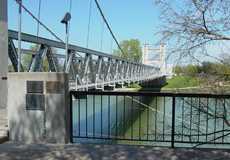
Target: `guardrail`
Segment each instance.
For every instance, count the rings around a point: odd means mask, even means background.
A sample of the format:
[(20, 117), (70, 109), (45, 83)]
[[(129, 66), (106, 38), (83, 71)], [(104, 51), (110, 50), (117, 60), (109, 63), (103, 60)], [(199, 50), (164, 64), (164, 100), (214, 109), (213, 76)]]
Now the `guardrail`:
[(71, 125), (71, 136), (70, 138), (72, 142), (93, 143), (113, 143), (136, 144), (158, 146), (185, 147), (225, 147), (230, 145), (230, 111), (230, 95), (199, 94), (163, 93), (139, 92), (102, 92), (70, 91), (71, 103), (71, 113), (70, 117)]

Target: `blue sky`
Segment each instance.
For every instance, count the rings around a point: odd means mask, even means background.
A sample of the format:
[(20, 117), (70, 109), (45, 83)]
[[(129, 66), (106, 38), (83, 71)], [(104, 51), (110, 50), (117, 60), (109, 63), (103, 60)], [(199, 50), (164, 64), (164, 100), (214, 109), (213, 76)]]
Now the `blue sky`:
[[(158, 9), (154, 5), (153, 0), (143, 0), (145, 1), (137, 0), (99, 0), (99, 2), (118, 40), (121, 41), (127, 39), (135, 38), (140, 40), (142, 44), (146, 42), (147, 43), (155, 43), (158, 37), (154, 37), (154, 33), (155, 33), (159, 23), (159, 13)], [(71, 35), (70, 39), (71, 43), (79, 45), (85, 47), (86, 45), (87, 30), (89, 10), (89, 0), (73, 0), (72, 10), (71, 29)], [(59, 36), (64, 40), (64, 26), (60, 22), (66, 11), (68, 11), (69, 5), (69, 0), (42, 0), (41, 13), (41, 21), (53, 30)], [(116, 48), (115, 43), (112, 43), (111, 37), (106, 27), (102, 33), (103, 28), (102, 20), (93, 1), (90, 35), (89, 48), (110, 52), (112, 48)], [(18, 6), (14, 0), (8, 0), (9, 10), (8, 9), (9, 16), (9, 28), (17, 30), (18, 25), (17, 14), (18, 10)], [(28, 14), (24, 12), (23, 15), (23, 32), (30, 33), (36, 35), (37, 29), (37, 24)], [(23, 4), (31, 11), (36, 15), (38, 14), (38, 4), (39, 0), (23, 0)], [(40, 30), (40, 36), (50, 38), (54, 38), (42, 28)], [(103, 32), (103, 45), (101, 50), (101, 37)]]

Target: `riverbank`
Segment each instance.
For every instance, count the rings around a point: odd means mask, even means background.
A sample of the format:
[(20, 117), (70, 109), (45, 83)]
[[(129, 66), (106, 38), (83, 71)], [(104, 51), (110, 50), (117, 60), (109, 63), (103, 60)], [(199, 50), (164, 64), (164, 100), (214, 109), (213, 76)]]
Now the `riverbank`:
[(174, 77), (170, 78), (172, 79), (167, 79), (167, 85), (166, 85), (162, 88), (167, 89), (182, 88), (193, 87), (197, 87), (199, 86), (201, 82), (198, 78), (187, 76), (176, 76)]
[(4, 144), (0, 144), (0, 159), (5, 160), (40, 160), (60, 160), (58, 159), (67, 160), (73, 159), (80, 160), (133, 160), (137, 160), (141, 159), (146, 160), (196, 160), (200, 159), (205, 160), (226, 160), (230, 159), (230, 150), (201, 149), (194, 149), (178, 148), (174, 149), (168, 148), (150, 147), (144, 146), (137, 146), (115, 145), (98, 145), (90, 144), (86, 145), (78, 144), (69, 144), (65, 145), (59, 144), (22, 144), (6, 143)]
[(137, 91), (141, 92), (140, 91), (146, 92), (144, 91), (151, 92), (162, 92), (179, 93), (204, 93), (221, 94), (230, 94), (230, 85), (224, 85), (222, 86), (196, 86), (192, 87), (174, 88), (169, 88), (165, 87), (161, 88), (123, 88), (115, 89), (115, 91), (133, 92)]
[(163, 88), (162, 87), (161, 92), (167, 92), (184, 93), (204, 93), (221, 94), (230, 94), (230, 85), (224, 85), (222, 86), (205, 86), (201, 87), (201, 86), (192, 87), (176, 88)]
[(173, 92), (192, 93), (204, 93), (223, 94), (229, 94), (230, 92), (230, 82), (228, 81), (217, 81), (219, 80), (213, 81), (209, 80), (204, 78), (202, 79), (198, 77), (184, 76), (176, 76), (172, 78), (167, 80), (167, 85), (161, 88), (161, 92)]

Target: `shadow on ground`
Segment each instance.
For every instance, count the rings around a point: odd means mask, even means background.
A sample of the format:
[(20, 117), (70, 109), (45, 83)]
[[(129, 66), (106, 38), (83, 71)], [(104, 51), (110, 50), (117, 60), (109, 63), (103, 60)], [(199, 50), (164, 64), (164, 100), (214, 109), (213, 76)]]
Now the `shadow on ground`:
[(124, 160), (128, 159), (133, 160), (191, 160), (230, 160), (230, 150), (223, 150), (201, 149), (177, 149), (159, 148), (153, 147), (133, 146), (111, 145), (77, 145), (79, 144), (71, 145), (59, 145), (37, 144), (33, 144), (27, 145), (19, 144), (7, 143), (0, 145), (0, 159), (5, 160), (31, 160), (29, 159), (37, 160), (41, 159), (44, 160), (61, 160), (65, 159), (86, 160)]

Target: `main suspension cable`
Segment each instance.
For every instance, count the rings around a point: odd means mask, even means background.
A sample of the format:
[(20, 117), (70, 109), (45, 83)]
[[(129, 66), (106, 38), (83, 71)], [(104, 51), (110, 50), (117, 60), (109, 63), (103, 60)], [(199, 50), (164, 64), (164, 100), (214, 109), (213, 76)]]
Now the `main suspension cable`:
[(124, 53), (124, 52), (120, 45), (113, 32), (106, 18), (105, 17), (105, 16), (98, 2), (98, 0), (94, 0), (99, 11), (101, 16), (107, 27), (110, 33), (117, 45), (119, 49), (122, 53), (123, 55)]
[[(41, 7), (41, 0), (39, 0), (38, 11), (38, 20), (40, 21)], [(39, 36), (40, 26), (39, 22), (37, 22), (37, 38)]]
[(35, 20), (43, 27), (52, 35), (58, 40), (59, 40), (59, 41), (64, 43), (64, 41), (60, 38), (48, 27), (43, 23), (35, 16), (34, 16), (32, 12), (27, 9), (20, 1), (16, 0), (15, 0), (17, 4), (18, 3), (31, 17)]

